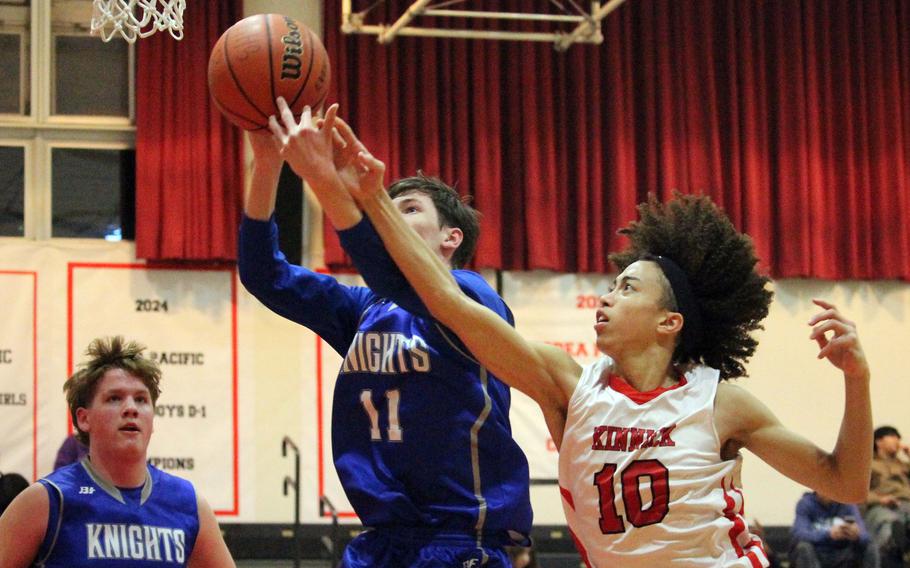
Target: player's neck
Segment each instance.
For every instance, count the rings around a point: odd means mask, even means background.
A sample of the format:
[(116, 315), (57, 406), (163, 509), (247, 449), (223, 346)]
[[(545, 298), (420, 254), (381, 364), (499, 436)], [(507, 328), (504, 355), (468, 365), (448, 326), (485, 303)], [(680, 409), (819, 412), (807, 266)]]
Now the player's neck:
[(146, 458), (135, 459), (131, 456), (127, 457), (120, 455), (108, 455), (104, 452), (91, 449), (89, 455), (92, 466), (98, 473), (102, 475), (115, 486), (119, 488), (135, 488), (144, 484), (147, 476)]
[(629, 354), (616, 358), (616, 364), (612, 372), (621, 377), (638, 392), (648, 392), (659, 388), (672, 386), (679, 382), (679, 377), (670, 363), (670, 354), (661, 349), (649, 349), (639, 353)]

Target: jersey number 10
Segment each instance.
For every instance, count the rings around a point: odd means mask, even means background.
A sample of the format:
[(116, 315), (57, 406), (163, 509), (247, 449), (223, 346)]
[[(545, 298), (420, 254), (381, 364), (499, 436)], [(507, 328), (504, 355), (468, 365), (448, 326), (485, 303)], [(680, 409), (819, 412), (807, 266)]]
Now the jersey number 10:
[[(399, 423), (399, 417), (400, 391), (396, 389), (385, 391), (385, 397), (388, 402), (388, 422), (387, 437), (388, 441), (401, 442), (403, 437), (403, 430)], [(379, 425), (379, 413), (373, 403), (372, 396), (372, 390), (366, 389), (361, 392), (360, 399), (366, 413), (367, 413), (370, 423), (370, 435), (372, 441), (382, 441), (381, 431)]]
[[(660, 523), (669, 511), (669, 471), (659, 460), (634, 460), (621, 472), (620, 483), (626, 517), (633, 526), (640, 527)], [(599, 493), (601, 517), (598, 523), (603, 534), (623, 533), (626, 529), (622, 517), (618, 514), (615, 502), (615, 489), (614, 478), (617, 468), (617, 464), (605, 464), (601, 471), (594, 476), (594, 483)], [(650, 506), (645, 510), (640, 488), (640, 478), (649, 478), (652, 499)]]

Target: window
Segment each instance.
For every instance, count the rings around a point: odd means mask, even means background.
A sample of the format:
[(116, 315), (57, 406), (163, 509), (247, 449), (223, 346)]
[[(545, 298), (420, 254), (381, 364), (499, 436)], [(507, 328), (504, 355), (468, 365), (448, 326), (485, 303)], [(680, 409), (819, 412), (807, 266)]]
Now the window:
[(7, 0), (0, 2), (0, 235), (38, 239), (56, 238), (129, 239), (133, 238), (135, 178), (134, 103), (134, 47), (118, 37), (106, 43), (89, 33), (93, 0)]
[(133, 231), (130, 216), (134, 195), (134, 151), (128, 150), (53, 148), (52, 153), (52, 237), (102, 238), (114, 241), (133, 237)]
[(96, 37), (80, 35), (56, 35), (55, 40), (54, 91), (52, 115), (92, 115), (129, 117), (129, 55), (128, 44), (120, 39), (105, 43)]
[(0, 113), (7, 114), (23, 115), (28, 112), (27, 103), (28, 68), (25, 45), (25, 34), (5, 30), (0, 33), (0, 69), (2, 69), (3, 79), (0, 83)]
[(25, 153), (23, 147), (5, 146), (0, 146), (0, 236), (24, 236), (24, 181)]

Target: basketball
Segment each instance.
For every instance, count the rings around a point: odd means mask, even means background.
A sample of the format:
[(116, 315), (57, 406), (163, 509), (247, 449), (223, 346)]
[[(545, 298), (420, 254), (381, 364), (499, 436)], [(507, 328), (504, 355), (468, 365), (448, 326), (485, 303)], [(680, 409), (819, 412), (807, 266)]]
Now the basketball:
[(326, 97), (330, 81), (330, 63), (323, 44), (312, 30), (292, 18), (277, 14), (257, 14), (239, 21), (223, 33), (212, 50), (208, 64), (208, 87), (215, 104), (230, 122), (246, 130), (257, 130), (267, 128), (269, 115), (279, 115), (275, 100), (280, 96), (286, 100), (295, 116), (299, 116), (307, 104), (315, 111), (321, 107)]

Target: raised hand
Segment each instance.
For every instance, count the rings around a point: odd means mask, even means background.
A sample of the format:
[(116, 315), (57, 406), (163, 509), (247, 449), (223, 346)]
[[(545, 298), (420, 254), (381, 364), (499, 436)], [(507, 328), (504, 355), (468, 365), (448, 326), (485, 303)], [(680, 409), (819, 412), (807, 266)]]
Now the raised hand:
[(335, 123), (336, 131), (338, 135), (335, 139), (335, 162), (338, 174), (349, 192), (356, 200), (361, 202), (385, 190), (383, 183), (385, 168), (384, 163), (375, 158), (355, 135), (349, 125), (341, 117), (336, 117)]
[(858, 336), (855, 323), (846, 319), (832, 303), (814, 298), (813, 302), (824, 310), (812, 317), (808, 323), (813, 328), (810, 338), (818, 343), (820, 349), (818, 355), (819, 359), (826, 358), (836, 367), (842, 370), (848, 379), (869, 378), (869, 367)]
[(337, 103), (330, 106), (322, 120), (315, 121), (310, 107), (305, 105), (299, 123), (283, 98), (279, 97), (276, 101), (280, 112), (280, 121), (274, 116), (270, 117), (269, 124), (270, 130), (281, 145), (281, 155), (296, 173), (312, 185), (330, 185), (336, 176), (333, 154), (334, 123), (338, 107)]

